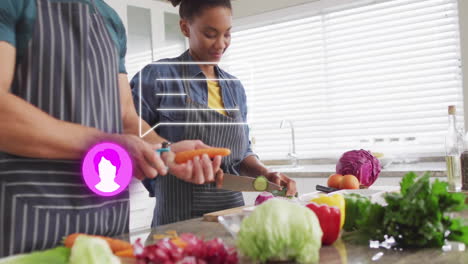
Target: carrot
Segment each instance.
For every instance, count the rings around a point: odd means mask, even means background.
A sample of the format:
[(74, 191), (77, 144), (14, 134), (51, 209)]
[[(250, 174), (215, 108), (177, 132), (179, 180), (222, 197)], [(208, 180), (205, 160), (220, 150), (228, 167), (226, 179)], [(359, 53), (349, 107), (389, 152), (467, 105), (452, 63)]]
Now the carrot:
[(171, 242), (172, 243), (179, 248), (185, 249), (184, 248), (189, 244), (183, 240), (179, 237), (175, 238), (174, 238), (170, 240)]
[(125, 241), (102, 236), (93, 235), (89, 235), (80, 233), (75, 233), (66, 237), (64, 241), (64, 245), (68, 248), (72, 247), (75, 241), (78, 236), (82, 235), (104, 239), (107, 242), (111, 249), (114, 253), (116, 252), (133, 249), (132, 245), (129, 243)]
[(221, 156), (227, 156), (231, 154), (231, 153), (230, 149), (224, 148), (208, 148), (204, 149), (200, 149), (188, 151), (180, 152), (176, 153), (176, 154), (175, 160), (177, 164), (185, 163), (190, 160), (191, 160), (197, 156), (203, 156), (201, 155), (206, 154), (211, 158), (213, 158), (218, 155)]
[(114, 253), (114, 255), (118, 256), (118, 257), (135, 258), (135, 256), (133, 250), (134, 249), (126, 249), (128, 250), (119, 251)]

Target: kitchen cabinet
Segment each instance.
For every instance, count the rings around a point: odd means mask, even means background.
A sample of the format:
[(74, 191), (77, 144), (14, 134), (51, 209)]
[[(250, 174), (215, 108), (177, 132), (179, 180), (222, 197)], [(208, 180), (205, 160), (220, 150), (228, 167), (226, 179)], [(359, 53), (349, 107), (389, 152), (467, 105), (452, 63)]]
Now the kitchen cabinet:
[(127, 38), (127, 48), (126, 63), (129, 79), (133, 77), (135, 73), (147, 64), (162, 58), (173, 57), (180, 55), (187, 47), (187, 43), (179, 28), (179, 18), (178, 9), (173, 7), (169, 2), (165, 2), (149, 0), (105, 0), (118, 14), (122, 20), (126, 28)]

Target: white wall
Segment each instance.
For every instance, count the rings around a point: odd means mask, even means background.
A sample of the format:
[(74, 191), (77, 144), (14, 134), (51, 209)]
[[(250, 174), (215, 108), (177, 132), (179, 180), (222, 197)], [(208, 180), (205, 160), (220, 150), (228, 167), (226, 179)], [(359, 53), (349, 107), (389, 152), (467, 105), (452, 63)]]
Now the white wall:
[(317, 0), (240, 0), (236, 1), (232, 1), (233, 8), (234, 18), (244, 17), (259, 14), (271, 11), (302, 4), (310, 2), (319, 1)]
[[(319, 0), (232, 0), (233, 9), (234, 13), (234, 18), (244, 17), (271, 11), (281, 9), (281, 8), (293, 6), (309, 2), (317, 1)], [(154, 0), (157, 1), (168, 3), (166, 0)], [(131, 0), (134, 1), (140, 1), (138, 0)]]
[(468, 131), (468, 0), (458, 0), (459, 4), (460, 31), (462, 60), (463, 83), (464, 105), (465, 129), (465, 131)]

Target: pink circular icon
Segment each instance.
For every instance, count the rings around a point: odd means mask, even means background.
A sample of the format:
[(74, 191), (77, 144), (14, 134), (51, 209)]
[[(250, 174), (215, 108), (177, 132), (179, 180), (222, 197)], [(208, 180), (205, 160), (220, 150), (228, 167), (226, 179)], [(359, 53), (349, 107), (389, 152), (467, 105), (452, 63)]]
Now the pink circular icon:
[(131, 181), (133, 169), (130, 157), (126, 150), (120, 146), (114, 143), (101, 143), (92, 147), (85, 156), (82, 166), (82, 172), (86, 185), (95, 193), (102, 196), (113, 196), (118, 194), (125, 190)]

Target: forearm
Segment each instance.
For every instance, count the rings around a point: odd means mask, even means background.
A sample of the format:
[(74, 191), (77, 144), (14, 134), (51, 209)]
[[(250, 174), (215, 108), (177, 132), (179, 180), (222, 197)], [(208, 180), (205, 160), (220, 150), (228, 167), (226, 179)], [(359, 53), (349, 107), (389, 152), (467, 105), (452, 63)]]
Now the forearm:
[(243, 160), (240, 167), (241, 173), (243, 175), (254, 177), (267, 174), (268, 170), (264, 164), (254, 155), (250, 155)]
[(0, 151), (16, 155), (35, 158), (64, 159), (80, 159), (90, 146), (110, 135), (108, 135), (96, 129), (58, 120), (50, 116), (44, 112), (20, 98), (8, 92), (0, 92)]

